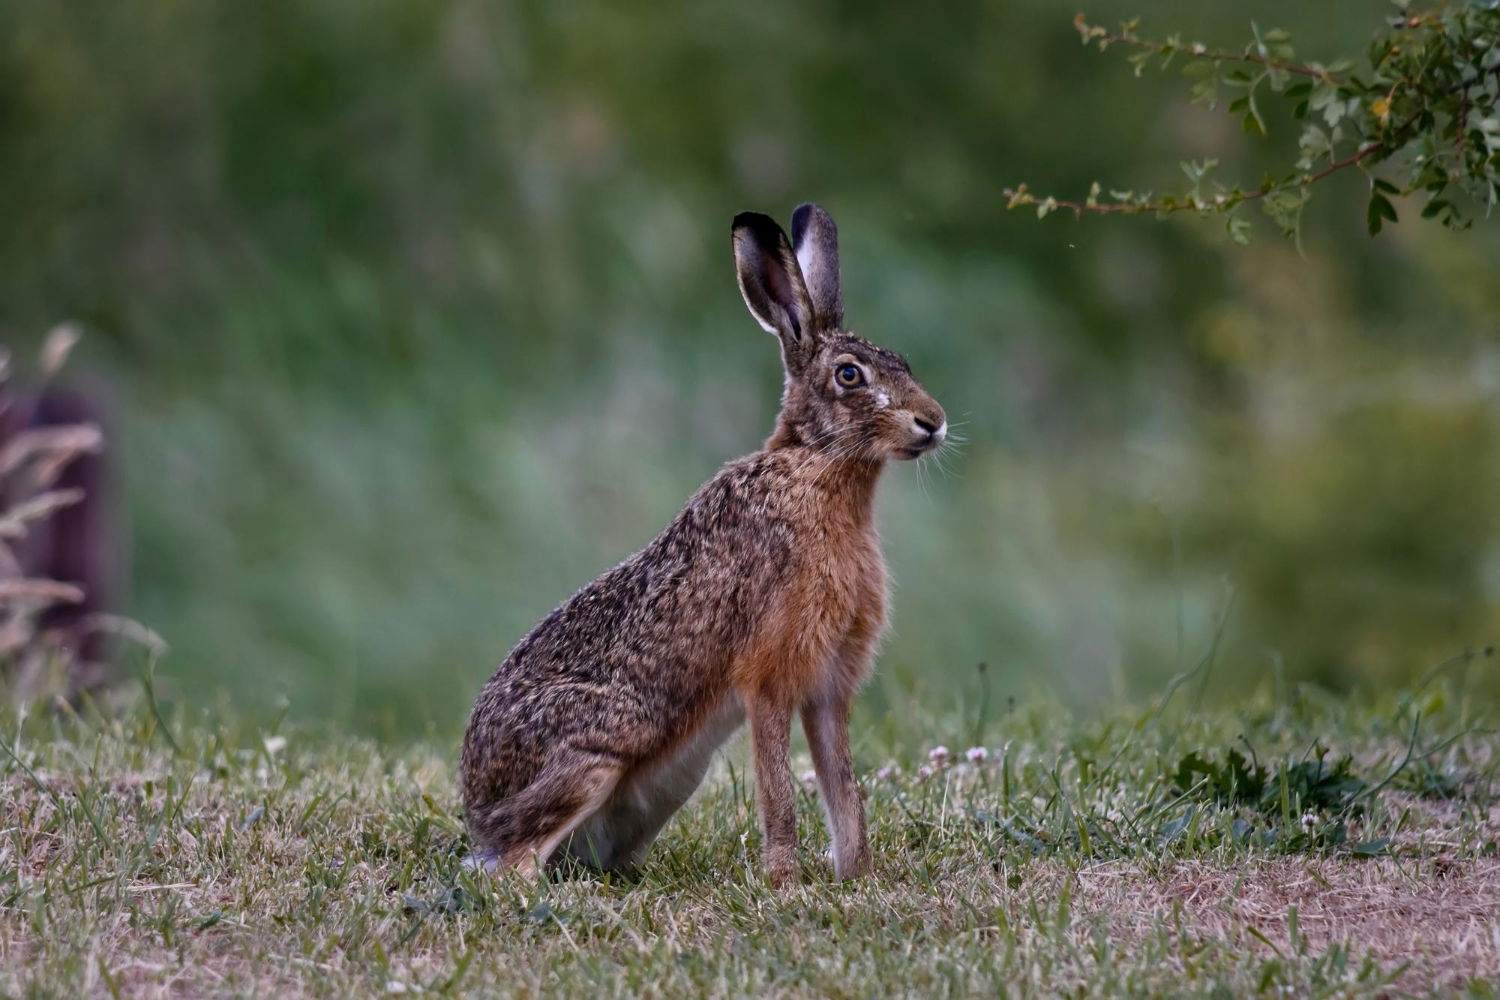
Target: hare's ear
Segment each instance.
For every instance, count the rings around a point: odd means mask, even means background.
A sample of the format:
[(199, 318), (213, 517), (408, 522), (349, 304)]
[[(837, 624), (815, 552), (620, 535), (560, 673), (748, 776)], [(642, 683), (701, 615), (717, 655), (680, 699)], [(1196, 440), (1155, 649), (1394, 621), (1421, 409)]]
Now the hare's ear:
[(840, 286), (837, 227), (829, 214), (818, 205), (807, 203), (798, 207), (792, 217), (792, 244), (821, 330), (836, 331), (843, 329), (843, 318)]
[(798, 262), (785, 233), (775, 221), (765, 215), (746, 212), (735, 216), (732, 235), (739, 288), (749, 310), (763, 328), (779, 337), (782, 343), (784, 363), (789, 373), (797, 373), (816, 350), (815, 313)]

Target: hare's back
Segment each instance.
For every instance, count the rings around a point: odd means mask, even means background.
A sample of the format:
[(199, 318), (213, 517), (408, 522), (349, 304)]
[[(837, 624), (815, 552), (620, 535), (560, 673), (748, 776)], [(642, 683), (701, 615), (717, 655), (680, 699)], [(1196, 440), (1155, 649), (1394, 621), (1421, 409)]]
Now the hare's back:
[(464, 784), (484, 785), (484, 798), (502, 797), (528, 785), (560, 742), (616, 756), (627, 765), (650, 759), (683, 740), (723, 698), (733, 659), (755, 632), (761, 615), (789, 568), (792, 541), (789, 527), (777, 518), (757, 468), (742, 468), (742, 459), (708, 482), (650, 545), (580, 590), (538, 624), (511, 652), (483, 690), (472, 714), (464, 748)]

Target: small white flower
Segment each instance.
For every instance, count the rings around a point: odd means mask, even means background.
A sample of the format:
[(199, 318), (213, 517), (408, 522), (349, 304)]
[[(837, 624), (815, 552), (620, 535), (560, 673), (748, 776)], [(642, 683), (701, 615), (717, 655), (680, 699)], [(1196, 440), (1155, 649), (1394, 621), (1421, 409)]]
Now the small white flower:
[(929, 753), (929, 760), (934, 767), (941, 769), (948, 765), (950, 757), (950, 752), (948, 748), (942, 744), (933, 748)]
[(1318, 823), (1318, 817), (1315, 813), (1307, 812), (1301, 818), (1301, 825), (1305, 832), (1312, 832), (1316, 827)]
[(390, 980), (386, 985), (386, 992), (389, 994), (403, 994), (408, 992), (408, 986), (404, 983), (398, 980)]
[(934, 774), (934, 770), (931, 766), (923, 765), (917, 769), (917, 776), (919, 780), (924, 780), (930, 777)]
[(977, 746), (969, 748), (965, 753), (965, 756), (969, 763), (977, 765), (985, 762), (989, 758), (989, 753), (988, 749), (982, 746)]
[(1207, 52), (1206, 46), (1201, 42), (1194, 42), (1191, 46), (1191, 52), (1195, 55), (1201, 55)]
[(287, 746), (287, 741), (285, 737), (279, 736), (272, 736), (264, 739), (263, 744), (265, 751), (268, 755), (274, 755), (278, 753)]
[(815, 770), (807, 770), (801, 776), (801, 783), (810, 791), (815, 791), (817, 787), (817, 776)]

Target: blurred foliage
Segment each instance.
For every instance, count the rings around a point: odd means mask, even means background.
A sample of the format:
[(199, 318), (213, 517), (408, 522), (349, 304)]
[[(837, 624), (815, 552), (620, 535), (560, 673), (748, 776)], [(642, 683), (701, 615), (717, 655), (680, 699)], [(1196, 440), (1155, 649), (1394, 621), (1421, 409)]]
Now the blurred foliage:
[[(63, 641), (63, 631), (47, 618), (62, 608), (83, 604), (85, 593), (77, 581), (56, 580), (46, 557), (48, 524), (58, 512), (83, 503), (86, 491), (62, 482), (63, 473), (83, 456), (102, 450), (103, 432), (97, 425), (79, 423), (36, 427), (28, 422), (31, 401), (20, 398), (13, 388), (12, 358), (0, 348), (0, 687), (17, 700), (39, 700), (76, 693), (85, 664), (77, 662), (77, 643)], [(76, 330), (64, 324), (50, 332), (41, 352), (39, 377), (44, 381), (58, 374), (77, 340)]]
[[(1128, 59), (1138, 77), (1151, 64), (1166, 69), (1176, 61), (1191, 79), (1190, 98), (1212, 109), (1228, 94), (1227, 113), (1239, 118), (1246, 133), (1266, 135), (1265, 101), (1277, 94), (1289, 99), (1292, 118), (1302, 123), (1294, 171), (1267, 174), (1256, 188), (1225, 187), (1208, 179), (1219, 160), (1186, 161), (1181, 166), (1193, 186), (1181, 194), (1112, 190), (1104, 202), (1097, 181), (1083, 202), (1037, 197), (1023, 186), (1005, 191), (1010, 208), (1035, 205), (1039, 219), (1062, 207), (1076, 215), (1108, 213), (1166, 215), (1186, 211), (1225, 217), (1227, 232), (1236, 243), (1248, 243), (1251, 227), (1244, 208), (1257, 202), (1285, 236), (1299, 237), (1302, 214), (1315, 183), (1354, 166), (1368, 175), (1367, 229), (1372, 236), (1399, 217), (1390, 197), (1422, 193), (1421, 215), (1453, 229), (1468, 229), (1476, 215), (1488, 216), (1500, 194), (1500, 7), (1492, 0), (1453, 0), (1422, 11), (1408, 11), (1408, 0), (1398, 0), (1367, 46), (1367, 66), (1352, 58), (1298, 63), (1290, 32), (1278, 27), (1264, 32), (1252, 22), (1252, 39), (1240, 50), (1223, 50), (1173, 34), (1158, 42), (1138, 35), (1138, 18), (1113, 31), (1076, 16), (1074, 23), (1085, 44), (1096, 44), (1101, 52), (1115, 45), (1133, 49)], [(1390, 169), (1371, 172), (1385, 162)]]
[[(1091, 699), (1153, 688), (1202, 652), (1234, 591), (1212, 691), (1235, 692), (1273, 673), (1339, 686), (1393, 682), (1493, 635), (1500, 605), (1500, 360), (1495, 233), (1403, 227), (1377, 243), (1363, 239), (1364, 186), (1342, 174), (1306, 213), (1302, 246), (1224, 247), (1212, 221), (1035, 223), (1006, 213), (1003, 178), (1041, 175), (1070, 190), (1103, 175), (1142, 189), (1178, 161), (1213, 158), (1242, 176), (1267, 169), (1269, 152), (1177, 92), (1079, 46), (1066, 17), (1044, 2), (678, 4), (389, 0), (0, 4), (0, 339), (24, 347), (61, 318), (90, 330), (79, 360), (121, 385), (135, 572), (133, 614), (174, 644), (162, 668), (185, 699), (225, 697), (389, 733), (456, 732), (484, 676), (524, 630), (570, 591), (647, 540), (722, 461), (755, 448), (770, 428), (780, 380), (774, 343), (745, 315), (733, 282), (727, 231), (734, 212), (822, 201), (842, 226), (847, 312), (855, 330), (903, 352), (970, 441), (948, 478), (901, 465), (888, 472), (880, 515), (897, 586), (892, 635), (864, 711), (870, 719), (914, 697), (939, 706), (972, 695), (975, 662), (988, 661), (1000, 695), (1038, 687)], [(1345, 51), (1389, 6), (1265, 1), (1253, 13), (1318, 51)], [(1237, 37), (1252, 12), (1121, 1), (1090, 12), (1102, 18), (1158, 17), (1193, 37)]]

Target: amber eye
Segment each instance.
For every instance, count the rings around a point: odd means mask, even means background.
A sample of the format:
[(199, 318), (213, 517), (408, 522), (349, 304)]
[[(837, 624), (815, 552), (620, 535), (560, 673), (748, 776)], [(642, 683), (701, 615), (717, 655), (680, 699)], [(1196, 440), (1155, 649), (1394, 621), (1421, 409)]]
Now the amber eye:
[(836, 379), (840, 385), (849, 388), (856, 387), (864, 383), (864, 376), (862, 371), (856, 364), (846, 363), (837, 368), (835, 374)]

